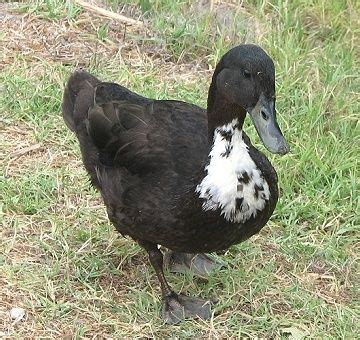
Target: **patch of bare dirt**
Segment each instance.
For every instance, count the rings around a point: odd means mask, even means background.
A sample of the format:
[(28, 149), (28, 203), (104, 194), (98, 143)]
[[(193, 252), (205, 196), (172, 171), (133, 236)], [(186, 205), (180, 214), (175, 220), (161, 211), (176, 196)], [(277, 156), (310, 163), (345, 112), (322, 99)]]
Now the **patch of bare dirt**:
[[(26, 307), (24, 303), (24, 297), (22, 293), (12, 284), (4, 277), (0, 277), (0, 284), (1, 288), (0, 293), (0, 328), (0, 337), (12, 333), (14, 329), (20, 326), (24, 322), (20, 319), (17, 323), (15, 320), (11, 320), (10, 314), (10, 310), (15, 307)], [(25, 319), (28, 317), (25, 315)]]
[[(5, 127), (0, 130), (0, 137), (2, 141), (2, 148), (0, 156), (4, 166), (4, 173), (6, 177), (18, 176), (38, 168), (39, 164), (41, 164), (42, 168), (55, 168), (64, 166), (64, 156), (62, 152), (56, 148), (55, 149), (51, 143), (37, 143), (32, 130), (24, 124), (19, 123), (15, 125)], [(82, 164), (80, 159), (68, 159), (66, 163), (71, 163), (71, 167), (76, 168), (82, 168)]]
[(353, 269), (350, 264), (340, 270), (325, 262), (320, 260), (314, 260), (304, 271), (296, 276), (303, 288), (329, 304), (342, 304), (349, 303), (351, 299), (351, 293), (354, 286), (354, 282), (351, 274)]
[[(134, 34), (148, 36), (147, 28), (132, 27), (128, 26), (121, 22), (98, 16), (86, 11), (77, 16), (76, 21), (72, 21), (65, 19), (60, 19), (56, 21), (50, 21), (30, 13), (22, 14), (16, 13), (16, 7), (10, 4), (0, 4), (0, 25), (2, 34), (1, 41), (3, 46), (0, 53), (0, 67), (2, 68), (11, 63), (20, 55), (28, 62), (34, 62), (43, 60), (47, 62), (51, 61), (82, 66), (86, 66), (98, 55), (110, 58), (118, 53), (123, 49), (132, 46), (133, 42), (128, 38), (128, 34)], [(100, 28), (106, 29), (107, 33), (102, 41), (97, 35)]]

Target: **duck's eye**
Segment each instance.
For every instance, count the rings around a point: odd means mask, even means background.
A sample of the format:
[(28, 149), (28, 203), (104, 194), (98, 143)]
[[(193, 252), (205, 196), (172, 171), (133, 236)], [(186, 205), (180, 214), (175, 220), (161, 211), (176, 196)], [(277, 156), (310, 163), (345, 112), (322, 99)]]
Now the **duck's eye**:
[(250, 78), (251, 77), (251, 73), (247, 70), (245, 70), (244, 69), (243, 74), (245, 78)]

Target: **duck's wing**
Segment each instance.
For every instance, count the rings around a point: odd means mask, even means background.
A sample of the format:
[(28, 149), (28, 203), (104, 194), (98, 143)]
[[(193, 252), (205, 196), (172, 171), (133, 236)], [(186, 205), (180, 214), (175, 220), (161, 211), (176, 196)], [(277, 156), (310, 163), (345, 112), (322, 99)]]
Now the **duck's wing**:
[(133, 173), (145, 172), (148, 167), (154, 164), (155, 160), (161, 163), (166, 157), (163, 150), (156, 149), (155, 145), (154, 136), (150, 127), (154, 125), (153, 108), (153, 101), (138, 103), (123, 97), (120, 85), (112, 83), (101, 83), (95, 88), (94, 97), (94, 105), (89, 111), (88, 116), (87, 129), (89, 134), (99, 151), (99, 160), (104, 165), (112, 167), (124, 167), (128, 169)]
[(150, 100), (139, 102), (132, 100), (124, 100), (122, 89), (119, 85), (111, 83), (101, 83), (95, 87), (94, 106), (89, 110), (87, 127), (88, 132), (99, 151), (99, 158), (102, 164), (115, 167), (126, 167), (131, 173), (144, 174), (171, 170), (185, 176), (192, 173), (196, 166), (206, 154), (206, 121), (203, 110), (190, 104), (173, 101), (154, 101)]

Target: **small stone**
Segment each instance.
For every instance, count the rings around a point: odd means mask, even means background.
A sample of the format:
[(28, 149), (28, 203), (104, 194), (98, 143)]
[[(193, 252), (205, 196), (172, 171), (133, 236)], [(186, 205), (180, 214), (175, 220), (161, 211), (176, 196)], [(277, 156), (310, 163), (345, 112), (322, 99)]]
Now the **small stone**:
[(25, 311), (23, 308), (17, 307), (15, 307), (10, 310), (10, 315), (11, 319), (15, 321), (19, 321), (24, 317), (26, 312)]

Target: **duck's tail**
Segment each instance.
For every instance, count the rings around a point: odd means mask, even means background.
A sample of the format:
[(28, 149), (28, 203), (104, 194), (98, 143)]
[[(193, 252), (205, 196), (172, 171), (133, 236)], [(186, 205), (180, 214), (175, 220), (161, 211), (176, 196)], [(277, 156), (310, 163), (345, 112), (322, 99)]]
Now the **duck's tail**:
[(85, 128), (85, 123), (89, 109), (92, 105), (94, 100), (94, 90), (96, 86), (101, 81), (85, 71), (77, 70), (71, 74), (64, 91), (62, 107), (62, 111), (64, 120), (69, 129), (76, 132)]
[(62, 110), (64, 120), (66, 124), (71, 131), (75, 132), (79, 141), (84, 165), (90, 176), (91, 182), (95, 187), (100, 188), (100, 185), (96, 173), (96, 167), (98, 158), (97, 154), (98, 150), (88, 133), (87, 128), (88, 111), (93, 105), (95, 88), (101, 81), (85, 71), (75, 71), (70, 77), (65, 88), (63, 97)]

